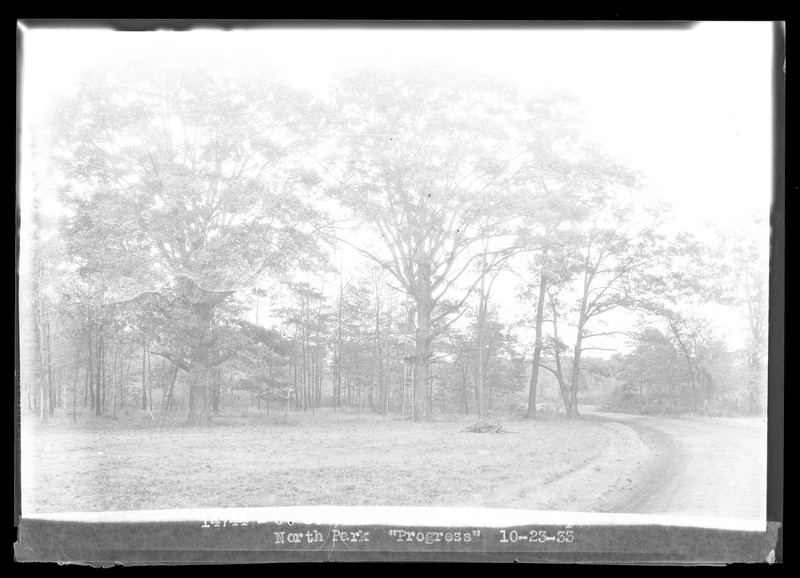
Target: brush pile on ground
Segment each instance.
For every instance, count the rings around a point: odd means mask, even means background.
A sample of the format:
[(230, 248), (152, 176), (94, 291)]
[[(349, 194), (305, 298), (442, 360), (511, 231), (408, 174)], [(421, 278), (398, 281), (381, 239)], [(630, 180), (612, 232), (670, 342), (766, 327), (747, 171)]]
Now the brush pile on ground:
[(495, 420), (493, 421), (481, 420), (473, 424), (460, 431), (467, 433), (513, 433), (512, 431), (504, 428), (499, 421)]

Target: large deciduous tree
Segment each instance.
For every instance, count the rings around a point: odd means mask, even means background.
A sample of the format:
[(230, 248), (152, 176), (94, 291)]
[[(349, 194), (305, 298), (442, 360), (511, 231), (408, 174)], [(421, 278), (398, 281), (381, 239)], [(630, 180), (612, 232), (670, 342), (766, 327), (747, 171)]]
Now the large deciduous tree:
[[(544, 220), (559, 228), (559, 220), (570, 222), (565, 235), (566, 244), (543, 243), (540, 271), (545, 273), (540, 281), (540, 295), (536, 303), (543, 304), (544, 293), (570, 295), (576, 335), (573, 347), (568, 396), (564, 398), (567, 414), (573, 417), (578, 415), (577, 396), (581, 372), (581, 357), (584, 351), (599, 348), (586, 344), (589, 339), (617, 334), (592, 325), (612, 310), (637, 307), (643, 277), (657, 261), (658, 249), (656, 230), (660, 214), (660, 207), (652, 205), (640, 191), (637, 175), (613, 160), (589, 143), (571, 153), (571, 157), (562, 167), (559, 187), (569, 198), (564, 216)], [(559, 284), (541, 288), (548, 283), (547, 271), (552, 268), (559, 278)], [(558, 251), (558, 264), (554, 269), (552, 257), (546, 254), (552, 251)], [(560, 314), (553, 305), (554, 330)], [(564, 387), (563, 375), (559, 375), (559, 383)], [(537, 320), (541, 318), (537, 304)]]
[[(519, 151), (509, 146), (515, 100), (510, 91), (454, 72), (432, 68), (396, 71), (370, 69), (342, 80), (334, 93), (330, 134), (336, 143), (336, 151), (328, 156), (325, 167), (333, 196), (362, 223), (368, 224), (379, 241), (370, 246), (360, 242), (358, 249), (387, 270), (395, 286), (414, 300), (413, 319), (415, 327), (414, 368), (414, 419), (426, 418), (425, 393), (430, 375), (433, 341), (452, 323), (486, 271), (474, 276), (470, 264), (481, 255), (473, 246), (487, 233), (486, 216), (493, 213), (520, 163)], [(497, 215), (498, 222), (508, 216)]]
[(299, 197), (315, 185), (308, 172), (287, 166), (286, 160), (294, 154), (303, 138), (297, 127), (312, 120), (313, 108), (307, 98), (260, 71), (235, 76), (199, 69), (173, 70), (132, 65), (98, 72), (84, 78), (76, 94), (60, 104), (54, 115), (54, 149), (65, 177), (73, 184), (65, 200), (73, 215), (69, 218), (75, 256), (84, 268), (101, 271), (116, 300), (141, 299), (143, 295), (158, 293), (173, 328), (162, 333), (173, 336), (158, 352), (187, 372), (190, 389), (189, 422), (210, 420), (207, 391), (212, 368), (226, 359), (216, 328), (219, 307), (239, 289), (250, 286), (254, 278), (267, 271), (281, 271), (317, 254), (315, 242), (308, 233), (315, 215)]

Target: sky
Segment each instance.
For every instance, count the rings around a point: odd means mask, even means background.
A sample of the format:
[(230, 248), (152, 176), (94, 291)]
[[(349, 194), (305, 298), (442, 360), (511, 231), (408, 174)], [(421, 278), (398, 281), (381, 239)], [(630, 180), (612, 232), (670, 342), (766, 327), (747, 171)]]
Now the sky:
[(163, 60), (216, 59), (232, 69), (245, 63), (269, 61), (282, 68), (291, 82), (321, 93), (339, 69), (358, 66), (368, 58), (386, 61), (443, 61), (475, 70), (488, 70), (516, 81), (524, 90), (533, 92), (547, 88), (566, 88), (585, 102), (590, 130), (610, 150), (647, 175), (651, 189), (669, 199), (687, 220), (729, 220), (745, 210), (768, 210), (770, 201), (771, 147), (771, 74), (772, 24), (765, 22), (700, 23), (690, 29), (574, 30), (520, 29), (269, 29), (256, 31), (120, 32), (97, 30), (32, 29), (25, 33), (23, 113), (30, 119), (38, 117), (56, 94), (67, 92), (78, 71), (104, 61), (121, 61), (131, 54)]
[[(648, 191), (672, 203), (677, 221), (685, 229), (696, 230), (707, 221), (726, 227), (758, 215), (767, 218), (771, 199), (771, 92), (772, 24), (767, 22), (705, 22), (686, 29), (526, 29), (522, 28), (472, 29), (341, 29), (329, 28), (232, 31), (200, 30), (185, 32), (115, 32), (106, 30), (34, 29), (24, 31), (22, 126), (38, 121), (55, 96), (69, 92), (78, 72), (105, 62), (123, 63), (129, 57), (205, 62), (216, 61), (231, 70), (268, 61), (282, 70), (289, 81), (322, 95), (338, 71), (363, 64), (368, 59), (390, 62), (440, 62), (505, 76), (530, 93), (553, 88), (570, 90), (585, 104), (589, 131), (608, 151), (645, 175)], [(23, 128), (22, 152), (26, 150), (26, 132)]]

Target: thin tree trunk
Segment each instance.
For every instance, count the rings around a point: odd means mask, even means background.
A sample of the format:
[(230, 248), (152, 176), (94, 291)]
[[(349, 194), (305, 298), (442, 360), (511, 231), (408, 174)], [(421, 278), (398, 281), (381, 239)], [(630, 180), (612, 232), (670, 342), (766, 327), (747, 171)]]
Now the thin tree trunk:
[(435, 367), (432, 361), (431, 366), (431, 375), (429, 380), (428, 395), (428, 407), (429, 415), (432, 416), (434, 408), (434, 394), (435, 372)]
[[(43, 270), (38, 253), (35, 257), (36, 273), (35, 271), (33, 293), (34, 303), (33, 308), (36, 355), (38, 365), (36, 375), (36, 387), (39, 399), (39, 416), (44, 422), (47, 418), (45, 395), (45, 364), (44, 323), (45, 316), (43, 302), (43, 297), (41, 293), (41, 285)], [(38, 238), (35, 247), (37, 253), (39, 249)]]
[(539, 296), (537, 304), (535, 327), (535, 345), (532, 366), (528, 405), (527, 418), (532, 419), (536, 418), (536, 398), (542, 347), (542, 331), (544, 302), (546, 293), (546, 277), (543, 272), (540, 276)]
[(553, 316), (553, 325), (555, 342), (555, 351), (554, 355), (556, 364), (556, 375), (560, 391), (567, 415), (571, 415), (571, 399), (563, 377), (563, 373), (559, 348), (558, 325), (558, 315), (555, 303), (551, 297), (551, 305)]
[(336, 354), (335, 399), (334, 408), (340, 407), (341, 401), (342, 377), (342, 329), (343, 307), (343, 281), (342, 268), (343, 252), (340, 250), (340, 286), (338, 308), (337, 337)]
[(386, 369), (385, 386), (384, 413), (385, 415), (389, 415), (390, 411), (391, 387), (392, 376), (391, 375), (391, 349), (390, 345), (392, 321), (392, 306), (390, 302), (387, 307), (387, 316), (386, 329), (384, 333), (385, 337), (384, 349), (384, 361)]
[(89, 347), (89, 356), (90, 378), (89, 384), (90, 412), (95, 410), (95, 389), (96, 385), (94, 355), (94, 346), (91, 329), (90, 328)]
[(45, 325), (46, 352), (47, 366), (48, 395), (49, 401), (49, 406), (48, 411), (50, 416), (53, 416), (55, 411), (52, 363), (51, 335), (49, 319)]
[(385, 408), (384, 400), (385, 393), (384, 388), (384, 377), (383, 358), (380, 321), (380, 293), (377, 279), (375, 285), (375, 299), (376, 297), (375, 312), (374, 339), (375, 343), (375, 358), (377, 362), (377, 384), (378, 398), (381, 414)]
[(66, 408), (67, 402), (66, 398), (68, 393), (68, 387), (67, 383), (68, 379), (68, 371), (65, 365), (62, 369), (62, 379), (59, 385), (58, 390), (58, 399), (57, 397), (58, 404), (62, 409), (62, 414), (66, 417)]
[(672, 332), (687, 363), (690, 380), (692, 409), (696, 411), (696, 369), (692, 359), (691, 351), (689, 350), (684, 342), (680, 337), (679, 329), (673, 325), (671, 325)]
[(152, 391), (153, 385), (153, 381), (151, 373), (151, 353), (148, 349), (147, 354), (147, 370), (149, 389), (149, 410), (152, 415), (152, 402), (153, 396)]
[[(479, 420), (483, 418), (486, 412), (484, 396), (484, 367), (483, 344), (483, 339), (485, 319), (485, 273), (481, 278), (479, 307), (477, 323), (477, 341), (476, 360), (477, 364), (476, 375), (476, 402)], [(484, 257), (484, 268), (485, 266), (485, 255)]]
[(101, 392), (101, 413), (105, 415), (106, 409), (106, 354), (107, 356), (106, 347), (102, 344), (100, 353), (101, 363), (101, 381), (102, 385)]
[(146, 344), (147, 343), (143, 342), (142, 349), (142, 401), (141, 410), (147, 410), (148, 406), (147, 393), (147, 377), (146, 372), (147, 350)]
[[(212, 411), (215, 415), (219, 412), (221, 393), (221, 370), (217, 369), (214, 373), (214, 388), (212, 398)], [(152, 401), (152, 395), (151, 397), (151, 403)]]
[(113, 366), (112, 369), (112, 414), (115, 420), (117, 418), (116, 410), (117, 392), (117, 376), (116, 372), (118, 360), (118, 333), (115, 337), (114, 344)]
[(125, 395), (130, 376), (130, 369), (132, 364), (133, 358), (133, 351), (131, 347), (130, 355), (128, 357), (128, 362), (126, 365), (124, 373), (124, 379), (121, 374), (120, 389), (120, 408), (124, 408), (125, 399)]
[(571, 388), (570, 417), (579, 417), (577, 398), (577, 394), (579, 385), (580, 373), (580, 365), (582, 350), (582, 342), (583, 324), (580, 324), (578, 330), (572, 365), (572, 379)]
[(77, 377), (74, 382), (73, 389), (73, 421), (76, 422), (77, 420), (77, 394), (78, 382)]
[[(92, 376), (93, 367), (92, 354), (92, 349), (91, 336), (89, 339), (89, 343), (86, 374), (84, 392), (83, 407), (86, 408), (88, 403), (88, 398)], [(92, 395), (92, 401), (93, 399), (93, 393)]]
[(194, 359), (188, 377), (190, 389), (190, 397), (189, 412), (187, 423), (191, 425), (197, 425), (211, 423), (211, 415), (209, 410), (208, 389), (208, 384), (210, 369), (204, 366), (201, 361)]
[(98, 345), (96, 358), (97, 373), (95, 383), (95, 416), (102, 416), (101, 397), (101, 383), (103, 378), (102, 373), (103, 368), (102, 365), (103, 339), (103, 325), (101, 324), (99, 328), (98, 337)]
[(467, 386), (467, 381), (466, 368), (462, 360), (461, 364), (462, 384), (462, 398), (465, 416), (469, 413), (468, 399)]
[(293, 356), (293, 364), (292, 362), (293, 376), (294, 393), (295, 403), (295, 409), (297, 410), (299, 407), (299, 399), (300, 399), (298, 379), (298, 369), (296, 361), (296, 356)]
[(170, 408), (171, 402), (172, 404), (174, 386), (175, 384), (178, 370), (178, 366), (174, 365), (170, 379), (170, 383), (168, 389), (165, 394), (163, 409), (162, 422), (162, 427), (166, 419), (166, 415)]
[(302, 330), (301, 337), (302, 371), (301, 375), (302, 379), (302, 408), (304, 412), (307, 411), (309, 402), (308, 381), (308, 375), (309, 371), (307, 355), (307, 336), (306, 327), (304, 326)]

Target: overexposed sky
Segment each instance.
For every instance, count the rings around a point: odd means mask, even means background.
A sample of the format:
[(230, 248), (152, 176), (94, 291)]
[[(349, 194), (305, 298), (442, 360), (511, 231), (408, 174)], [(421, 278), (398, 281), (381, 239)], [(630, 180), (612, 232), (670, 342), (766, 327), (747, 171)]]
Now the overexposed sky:
[[(201, 30), (185, 32), (119, 32), (98, 30), (36, 29), (23, 31), (23, 126), (39, 121), (55, 96), (69, 92), (79, 72), (110, 62), (124, 66), (128, 58), (220, 66), (232, 72), (267, 63), (282, 70), (288, 81), (322, 95), (339, 72), (375, 60), (389, 62), (442, 62), (479, 71), (490, 71), (516, 82), (523, 90), (565, 89), (575, 94), (586, 106), (588, 126), (593, 136), (622, 161), (645, 174), (648, 191), (672, 203), (679, 226), (694, 231), (707, 221), (724, 227), (759, 214), (767, 224), (771, 198), (772, 145), (771, 126), (772, 23), (766, 22), (702, 22), (688, 29), (525, 29), (521, 28), (473, 29), (358, 29), (354, 28), (276, 29), (233, 31)], [(26, 152), (26, 133), (23, 128), (22, 153)]]
[(672, 202), (687, 221), (729, 220), (746, 211), (768, 211), (771, 197), (771, 75), (772, 24), (768, 22), (719, 22), (698, 24), (688, 29), (428, 29), (272, 29), (243, 31), (121, 32), (97, 30), (35, 29), (24, 32), (24, 77), (23, 112), (27, 120), (37, 119), (56, 94), (68, 92), (77, 72), (103, 62), (121, 62), (130, 57), (187, 62), (215, 62), (229, 69), (268, 62), (281, 68), (291, 82), (322, 94), (340, 69), (359, 66), (369, 58), (387, 61), (442, 61), (477, 70), (488, 70), (512, 79), (529, 92), (555, 87), (570, 90), (586, 104), (589, 126), (595, 136), (611, 151), (646, 174), (650, 190)]

